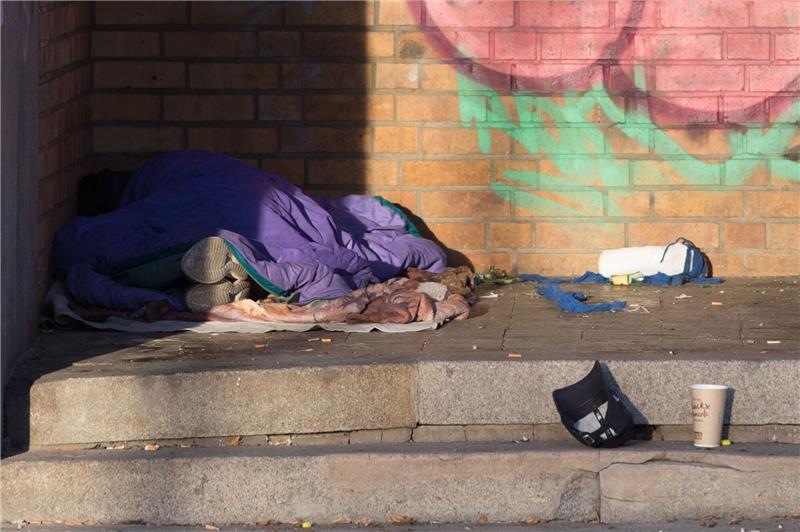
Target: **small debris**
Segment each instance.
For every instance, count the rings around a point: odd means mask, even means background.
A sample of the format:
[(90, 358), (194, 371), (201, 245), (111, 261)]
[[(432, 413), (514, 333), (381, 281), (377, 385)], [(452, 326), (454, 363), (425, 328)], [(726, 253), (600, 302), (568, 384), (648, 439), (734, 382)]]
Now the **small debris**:
[(341, 516), (332, 520), (331, 523), (332, 524), (336, 525), (351, 524), (352, 521), (346, 516)]
[(731, 518), (728, 524), (731, 525), (735, 525), (740, 524), (743, 519), (743, 517), (742, 516), (738, 514), (734, 514)]
[(126, 447), (124, 443), (120, 443), (109, 446), (106, 447), (107, 450), (124, 450)]
[(268, 445), (279, 446), (291, 446), (292, 442), (292, 437), (289, 435), (272, 435), (274, 436), (269, 436), (268, 441)]
[(312, 523), (309, 521), (303, 521), (300, 526), (300, 527), (305, 529), (312, 528)]
[[(725, 439), (721, 440), (721, 445), (724, 446), (728, 446), (732, 445), (732, 441), (729, 439)], [(734, 522), (733, 524), (735, 524)]]
[(328, 344), (332, 343), (333, 342), (332, 338), (330, 338), (324, 337), (326, 338), (321, 338), (321, 343)]
[(276, 520), (270, 519), (266, 519), (268, 520), (261, 520), (256, 522), (256, 525), (259, 526), (265, 527), (272, 526), (277, 526), (281, 524), (281, 522)]
[(477, 350), (477, 345), (472, 345), (472, 350)]
[(394, 524), (402, 524), (404, 525), (413, 523), (413, 519), (411, 517), (398, 513), (389, 511), (387, 514), (389, 521)]
[(488, 517), (485, 515), (481, 514), (480, 516), (479, 514), (478, 521), (480, 523), (487, 523), (488, 521)]
[(318, 337), (313, 337), (308, 339), (307, 338), (307, 342), (316, 342), (320, 341), (320, 338)]
[(508, 353), (508, 358), (520, 359), (522, 358), (522, 354), (518, 353), (510, 352), (512, 353)]
[(266, 344), (256, 344), (255, 343), (254, 348), (259, 349), (265, 348), (266, 346)]
[(675, 296), (675, 299), (681, 300), (684, 299), (692, 298), (693, 297), (684, 293), (679, 294), (681, 295)]
[(529, 526), (541, 524), (543, 522), (539, 519), (535, 518), (529, 518), (525, 520), (522, 522), (526, 525), (531, 525)]
[(673, 350), (669, 350), (668, 353), (670, 355), (674, 355), (675, 353), (675, 351)]
[(488, 294), (481, 296), (479, 296), (479, 298), (484, 299), (494, 299), (499, 297), (499, 294), (493, 291)]
[(723, 304), (722, 302), (714, 301), (712, 301), (711, 304), (713, 306), (722, 306)]
[(154, 452), (160, 449), (160, 444), (155, 444), (149, 443), (144, 446), (144, 451), (150, 452)]
[(210, 333), (211, 336), (217, 336), (221, 333), (213, 332), (215, 333)]
[(756, 344), (758, 343), (757, 340), (753, 339), (747, 339), (745, 340), (747, 344)]
[(716, 521), (710, 520), (702, 520), (698, 523), (701, 527), (712, 528), (716, 526)]
[(779, 340), (767, 340), (766, 343), (769, 344), (781, 344), (781, 341)]
[(353, 521), (353, 525), (368, 527), (373, 525), (375, 521), (371, 518), (367, 517), (359, 519)]
[(213, 524), (208, 523), (210, 524), (205, 524), (204, 527), (207, 530), (220, 530), (219, 527), (218, 527)]
[(236, 447), (240, 445), (242, 441), (242, 436), (235, 436), (229, 439), (228, 438), (227, 445), (229, 447)]
[(315, 350), (312, 348), (306, 348), (308, 349), (304, 349), (301, 351), (306, 352), (311, 352)]

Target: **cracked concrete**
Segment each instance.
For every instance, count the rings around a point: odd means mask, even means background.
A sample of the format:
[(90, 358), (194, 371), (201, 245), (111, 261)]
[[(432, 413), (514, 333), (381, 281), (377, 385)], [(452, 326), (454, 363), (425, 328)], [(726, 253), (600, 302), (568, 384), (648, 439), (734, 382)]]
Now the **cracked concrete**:
[(437, 521), (476, 522), (481, 514), (496, 522), (536, 519), (591, 520), (599, 516), (603, 522), (640, 522), (698, 518), (711, 514), (738, 513), (747, 518), (763, 518), (800, 512), (800, 487), (796, 481), (800, 465), (797, 446), (776, 444), (742, 445), (712, 451), (695, 449), (686, 444), (642, 443), (609, 450), (586, 449), (573, 442), (557, 444), (379, 444), (352, 446), (163, 449), (153, 453), (125, 451), (33, 452), (4, 460), (2, 471), (3, 519), (59, 519), (108, 523), (135, 521), (168, 524), (213, 522), (221, 524), (273, 519), (286, 522), (298, 517), (326, 522), (342, 515), (385, 522), (389, 511), (407, 515), (420, 522)]

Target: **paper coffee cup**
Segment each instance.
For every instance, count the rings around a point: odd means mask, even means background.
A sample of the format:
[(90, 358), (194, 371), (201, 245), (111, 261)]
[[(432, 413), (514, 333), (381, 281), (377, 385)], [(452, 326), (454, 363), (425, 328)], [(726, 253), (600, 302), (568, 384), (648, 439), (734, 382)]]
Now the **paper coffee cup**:
[(720, 446), (722, 428), (725, 409), (728, 386), (712, 384), (695, 384), (690, 386), (691, 391), (694, 446), (708, 448)]

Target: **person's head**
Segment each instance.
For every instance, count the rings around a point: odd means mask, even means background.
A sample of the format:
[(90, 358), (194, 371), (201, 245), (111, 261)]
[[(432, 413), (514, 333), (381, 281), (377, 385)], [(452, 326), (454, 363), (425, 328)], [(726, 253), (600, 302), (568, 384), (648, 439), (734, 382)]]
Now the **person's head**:
[(78, 182), (78, 194), (77, 215), (87, 217), (95, 216), (115, 210), (118, 206), (123, 193), (132, 174), (131, 172), (115, 172), (105, 169), (98, 173), (86, 175)]

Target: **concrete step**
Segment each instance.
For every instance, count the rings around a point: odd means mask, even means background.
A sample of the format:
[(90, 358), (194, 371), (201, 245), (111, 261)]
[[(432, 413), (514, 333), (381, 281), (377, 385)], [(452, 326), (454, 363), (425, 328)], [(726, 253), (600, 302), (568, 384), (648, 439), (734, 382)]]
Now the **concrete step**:
[(594, 450), (572, 444), (412, 444), (335, 447), (295, 447), (162, 448), (155, 452), (99, 450), (72, 452), (33, 451), (2, 460), (3, 521), (186, 524), (245, 524), (268, 520), (288, 522), (299, 518), (325, 524), (345, 516), (350, 520), (370, 519), (377, 523), (389, 522), (391, 511), (419, 522), (517, 522), (529, 519), (578, 521), (598, 519), (605, 523), (659, 522), (678, 519), (698, 519), (708, 515), (736, 515), (754, 520), (800, 513), (799, 446), (775, 444), (736, 445), (714, 450), (700, 450), (685, 444), (649, 443), (631, 444), (620, 449)]
[[(786, 517), (754, 520), (741, 518), (737, 516), (712, 516), (716, 518), (662, 522), (619, 524), (606, 524), (595, 522), (580, 522), (552, 521), (536, 523), (534, 532), (708, 532), (708, 528), (713, 527), (719, 532), (739, 532), (743, 530), (751, 532), (800, 532), (800, 524), (797, 517)], [(224, 525), (220, 527), (207, 522), (204, 526), (159, 525), (145, 524), (123, 525), (89, 525), (69, 524), (68, 532), (194, 532), (218, 529), (224, 532), (232, 532), (297, 531), (297, 525), (292, 523), (280, 524), (270, 524), (268, 528), (256, 524), (242, 525)], [(531, 532), (531, 524), (523, 523), (487, 523), (478, 524), (470, 523), (428, 523), (404, 525), (400, 528), (395, 525), (379, 526), (374, 525), (366, 530), (392, 530), (406, 532), (462, 532), (476, 529), (480, 532)], [(355, 524), (324, 524), (312, 523), (314, 532), (364, 532), (366, 526)], [(64, 530), (64, 525), (59, 523), (45, 524), (34, 524), (24, 523), (23, 527), (26, 532), (51, 532)], [(4, 524), (0, 523), (0, 531), (6, 532), (19, 531), (19, 525), (13, 523)]]
[[(130, 441), (231, 436), (323, 433), (436, 426), (513, 425), (537, 426), (560, 423), (550, 395), (553, 389), (578, 381), (591, 368), (592, 360), (549, 359), (547, 354), (509, 359), (507, 353), (441, 353), (434, 356), (389, 351), (380, 345), (358, 354), (335, 345), (344, 338), (333, 335), (331, 345), (308, 342), (305, 336), (294, 340), (295, 347), (265, 350), (253, 347), (264, 343), (263, 335), (233, 335), (225, 340), (204, 335), (179, 336), (171, 338), (140, 340), (136, 345), (108, 348), (106, 354), (66, 362), (59, 359), (62, 369), (41, 371), (27, 388), (11, 394), (6, 411), (13, 431), (28, 436), (31, 447), (116, 441)], [(698, 382), (727, 383), (733, 390), (729, 421), (733, 426), (792, 426), (794, 440), (800, 441), (800, 388), (796, 386), (800, 371), (799, 359), (746, 360), (712, 359), (619, 359), (606, 355), (606, 365), (639, 425), (687, 426), (691, 423), (688, 386)], [(185, 355), (186, 345), (202, 352), (202, 357)], [(315, 345), (317, 353), (303, 352), (307, 345)]]

